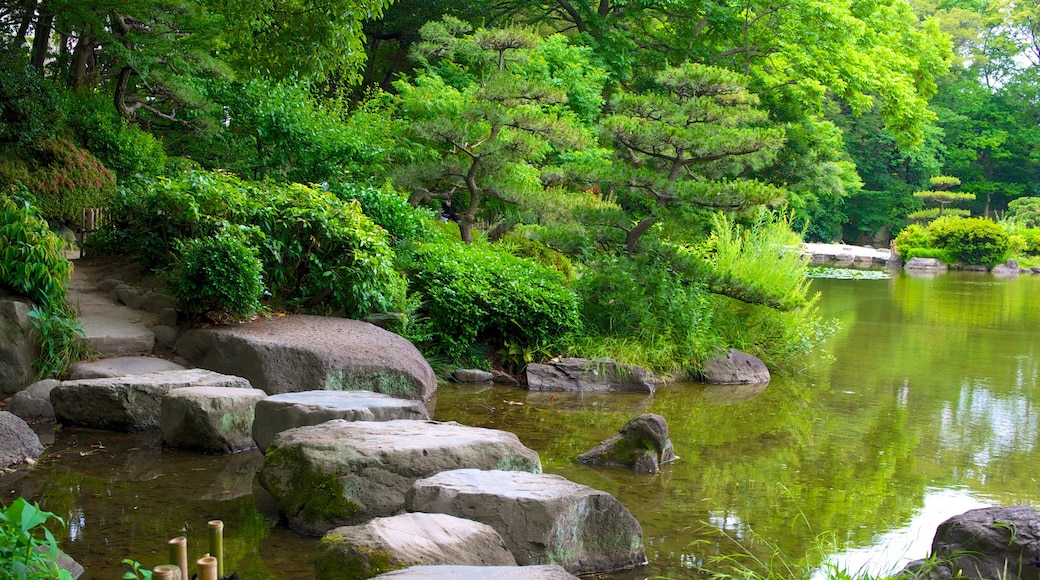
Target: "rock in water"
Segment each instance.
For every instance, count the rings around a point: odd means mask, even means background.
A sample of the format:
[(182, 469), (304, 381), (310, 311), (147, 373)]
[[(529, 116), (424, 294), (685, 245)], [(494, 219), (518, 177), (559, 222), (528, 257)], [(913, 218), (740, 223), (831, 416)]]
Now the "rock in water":
[(405, 497), (415, 480), (443, 471), (463, 468), (519, 470), (541, 472), (541, 465), (537, 453), (523, 446), (514, 434), (502, 431), (429, 421), (401, 420), (382, 422), (353, 422), (337, 419), (317, 425), (290, 429), (276, 435), (266, 454), (264, 465), (259, 474), (259, 483), (272, 494), (294, 530), (319, 536), (334, 527), (359, 524), (376, 517), (395, 515), (404, 512)]
[(748, 384), (769, 382), (771, 377), (767, 367), (760, 359), (736, 350), (732, 349), (723, 357), (717, 357), (708, 361), (701, 370), (706, 382), (713, 384)]
[(598, 466), (623, 467), (641, 472), (658, 473), (660, 464), (675, 460), (674, 448), (669, 438), (666, 420), (658, 414), (642, 414), (629, 421), (618, 434), (600, 443), (593, 449), (581, 455), (576, 459), (581, 463)]
[(365, 322), (338, 318), (302, 315), (293, 315), (227, 327), (191, 330), (184, 333), (177, 343), (177, 353), (199, 367), (244, 377), (254, 386), (270, 394), (315, 390), (364, 390), (384, 393), (395, 397), (422, 400), (428, 407), (436, 391), (436, 377), (431, 367), (414, 346), (404, 338)]
[(642, 367), (634, 365), (622, 365), (611, 359), (590, 360), (578, 358), (565, 358), (546, 364), (528, 364), (526, 373), (529, 391), (545, 391), (618, 392), (634, 392), (653, 393), (655, 380), (651, 373)]
[(35, 459), (43, 453), (44, 449), (37, 434), (20, 418), (6, 411), (0, 411), (0, 439), (3, 443), (0, 447), (0, 468), (20, 463), (27, 459)]

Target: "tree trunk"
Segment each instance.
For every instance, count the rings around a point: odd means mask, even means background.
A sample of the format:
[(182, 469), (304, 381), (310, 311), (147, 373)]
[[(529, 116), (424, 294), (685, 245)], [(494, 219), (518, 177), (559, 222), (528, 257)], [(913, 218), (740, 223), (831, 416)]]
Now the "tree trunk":
[(629, 255), (634, 255), (639, 239), (657, 222), (657, 216), (652, 214), (642, 220), (633, 228), (626, 233), (626, 250)]
[(16, 37), (16, 46), (24, 46), (28, 30), (36, 13), (37, 0), (25, 0), (23, 10), (24, 10)]
[(93, 67), (95, 42), (95, 36), (85, 31), (78, 39), (73, 52), (73, 88), (77, 89), (90, 86), (90, 75)]
[(34, 68), (42, 74), (49, 51), (49, 43), (53, 24), (54, 14), (40, 14), (37, 21), (31, 56), (31, 63)]

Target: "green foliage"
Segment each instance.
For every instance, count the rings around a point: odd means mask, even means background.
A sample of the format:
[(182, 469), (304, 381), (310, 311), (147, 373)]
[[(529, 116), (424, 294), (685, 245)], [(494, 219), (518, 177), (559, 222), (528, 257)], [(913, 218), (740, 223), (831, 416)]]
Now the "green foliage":
[(523, 228), (516, 228), (499, 241), (503, 248), (517, 256), (531, 259), (540, 264), (556, 270), (562, 274), (565, 281), (569, 283), (573, 281), (576, 275), (574, 264), (566, 255), (552, 248), (530, 235), (532, 228), (527, 227)]
[(331, 193), (298, 184), (251, 183), (223, 173), (193, 172), (171, 179), (163, 178), (142, 181), (122, 188), (110, 214), (110, 222), (98, 241), (104, 250), (127, 253), (152, 266), (165, 267), (171, 264), (176, 251), (175, 240), (209, 237), (228, 226), (252, 226), (249, 233), (263, 263), (264, 276), (272, 299), (287, 306), (321, 312), (340, 312), (356, 318), (372, 312), (396, 311), (404, 305), (405, 280), (393, 268), (394, 255), (384, 231), (365, 216), (357, 203), (342, 201)]
[(411, 242), (421, 241), (431, 235), (429, 221), (435, 216), (425, 207), (414, 207), (408, 203), (407, 197), (399, 194), (388, 187), (379, 189), (354, 183), (339, 183), (330, 186), (329, 191), (343, 201), (357, 201), (365, 215), (388, 232), (393, 243), (397, 244), (407, 240)]
[(122, 580), (151, 580), (153, 576), (153, 572), (149, 570), (139, 562), (131, 559), (124, 559), (120, 561), (125, 565), (131, 569), (123, 574)]
[(508, 343), (539, 347), (564, 343), (568, 335), (580, 327), (577, 297), (564, 284), (561, 274), (527, 259), (517, 257), (493, 245), (477, 244), (469, 246), (450, 241), (420, 245), (409, 267), (410, 281), (423, 302), (420, 313), (428, 319), (433, 334), (439, 341), (434, 350), (456, 359), (465, 357), (481, 343), (496, 349)]
[(44, 79), (42, 75), (32, 67), (26, 54), (17, 47), (0, 42), (0, 60), (6, 64), (0, 69), (0, 143), (38, 151), (42, 142), (56, 137), (60, 125), (56, 121), (63, 118), (65, 105), (64, 96), (54, 83)]
[(64, 520), (53, 513), (41, 510), (38, 505), (29, 502), (20, 497), (0, 511), (0, 580), (72, 580), (72, 575), (58, 566), (56, 560), (60, 553), (57, 541), (47, 524), (53, 521), (64, 527)]
[(936, 247), (946, 250), (954, 260), (968, 264), (978, 264), (992, 266), (1007, 259), (1009, 241), (1007, 233), (995, 222), (982, 218), (965, 218), (948, 217), (937, 219), (928, 226)]
[(1008, 203), (1008, 209), (1003, 218), (1007, 221), (1030, 228), (1036, 228), (1040, 227), (1040, 197), (1031, 197), (1030, 196), (1017, 198)]
[(901, 256), (904, 261), (910, 259), (909, 257), (912, 250), (916, 249), (933, 247), (934, 241), (929, 229), (919, 224), (910, 224), (900, 232), (894, 241), (894, 247), (896, 252)]
[(235, 318), (249, 317), (259, 309), (264, 287), (262, 274), (263, 266), (256, 249), (248, 243), (244, 234), (229, 229), (212, 236), (176, 241), (177, 256), (168, 280), (168, 288), (177, 298), (179, 308), (190, 317), (196, 319), (212, 311), (218, 312), (217, 321), (226, 315)]
[(61, 253), (64, 243), (48, 226), (33, 206), (27, 200), (0, 195), (0, 286), (30, 299), (36, 306), (29, 315), (40, 336), (40, 351), (33, 364), (41, 376), (60, 376), (69, 365), (86, 352), (79, 338), (82, 334), (74, 313), (67, 303), (67, 286), (71, 272), (72, 265)]
[(43, 216), (75, 223), (82, 219), (82, 209), (104, 207), (114, 190), (116, 177), (88, 151), (67, 140), (54, 139), (41, 142), (42, 150), (34, 154), (31, 162), (19, 157), (7, 155), (0, 157), (0, 191), (12, 191), (20, 181), (35, 197), (36, 204)]
[(108, 168), (122, 178), (139, 174), (147, 176), (159, 175), (163, 172), (166, 156), (161, 142), (154, 136), (120, 116), (112, 105), (110, 96), (95, 92), (83, 91), (70, 100), (70, 113), (68, 121), (80, 142)]

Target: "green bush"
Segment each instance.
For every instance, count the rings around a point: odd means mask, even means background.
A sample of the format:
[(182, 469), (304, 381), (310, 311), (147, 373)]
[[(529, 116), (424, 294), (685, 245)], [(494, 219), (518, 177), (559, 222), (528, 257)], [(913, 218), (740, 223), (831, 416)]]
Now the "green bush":
[(1021, 230), (1018, 235), (1022, 244), (1021, 252), (1027, 255), (1034, 256), (1040, 256), (1040, 229), (1030, 228), (1029, 229)]
[(418, 241), (429, 236), (429, 220), (435, 216), (426, 208), (417, 208), (408, 203), (407, 197), (386, 189), (379, 189), (364, 185), (349, 183), (342, 183), (330, 186), (330, 191), (341, 200), (358, 202), (364, 214), (386, 230), (395, 243), (405, 240)]
[(17, 148), (38, 150), (41, 142), (56, 137), (59, 125), (55, 120), (65, 118), (65, 96), (54, 82), (44, 78), (30, 63), (26, 51), (22, 48), (9, 43), (0, 42), (0, 61), (6, 63), (0, 69), (0, 143), (10, 144)]
[(1007, 259), (1009, 244), (1008, 234), (995, 222), (984, 218), (968, 218), (944, 217), (929, 224), (928, 230), (933, 238), (935, 247), (945, 250), (953, 260), (968, 264), (977, 264), (992, 266)]
[(505, 345), (545, 350), (554, 344), (561, 344), (570, 333), (579, 328), (578, 302), (574, 293), (566, 287), (560, 274), (530, 260), (517, 257), (492, 245), (465, 245), (447, 240), (418, 247), (409, 268), (410, 278), (416, 291), (422, 298), (421, 315), (428, 317), (433, 335), (437, 337), (442, 354), (455, 359), (466, 357), (479, 342), (496, 349)]
[(123, 178), (138, 174), (149, 176), (158, 175), (163, 172), (166, 157), (161, 142), (152, 135), (119, 115), (111, 103), (111, 97), (97, 93), (84, 93), (71, 100), (71, 113), (67, 119), (79, 140), (108, 168)]
[(176, 254), (176, 241), (213, 236), (229, 224), (253, 226), (250, 236), (259, 253), (269, 293), (275, 301), (290, 308), (324, 312), (338, 312), (355, 318), (374, 312), (400, 311), (405, 301), (405, 281), (394, 268), (394, 254), (385, 231), (364, 215), (356, 202), (344, 202), (332, 194), (299, 184), (251, 183), (220, 172), (192, 172), (177, 177), (142, 180), (121, 189), (112, 208), (108, 225), (98, 237), (99, 250), (129, 254), (154, 267), (169, 267)]
[(931, 248), (934, 242), (927, 228), (919, 224), (910, 224), (900, 232), (894, 241), (894, 246), (896, 251), (904, 261), (911, 258), (910, 254), (912, 249), (917, 248)]
[(1005, 217), (1008, 221), (1031, 228), (1036, 228), (1040, 227), (1040, 197), (1022, 197), (1009, 201), (1008, 208)]
[(64, 521), (53, 513), (41, 510), (37, 505), (29, 503), (23, 498), (19, 497), (8, 506), (0, 510), (0, 580), (72, 580), (72, 575), (58, 566), (57, 561), (60, 551), (53, 533), (46, 527), (47, 521), (55, 521), (64, 526)]
[(196, 319), (207, 315), (212, 311), (218, 313), (218, 317), (208, 316), (218, 321), (227, 316), (234, 318), (248, 317), (259, 309), (264, 287), (262, 274), (263, 266), (255, 248), (249, 245), (242, 234), (226, 231), (211, 237), (197, 238), (177, 243), (178, 257), (169, 276), (169, 288), (175, 295), (182, 311), (191, 318)]
[[(34, 360), (34, 365), (41, 376), (60, 376), (70, 364), (84, 354), (85, 348), (79, 340), (82, 332), (67, 301), (67, 286), (71, 271), (71, 264), (62, 254), (63, 241), (49, 228), (47, 223), (26, 199), (0, 195), (0, 286), (14, 293), (29, 298), (37, 307), (30, 312), (30, 318), (40, 334), (41, 346), (39, 354)], [(28, 194), (22, 189), (23, 196)]]
[(99, 160), (86, 150), (67, 140), (55, 139), (41, 142), (42, 150), (36, 153), (31, 161), (9, 155), (0, 158), (0, 191), (14, 191), (21, 182), (35, 197), (35, 204), (45, 218), (77, 223), (82, 219), (82, 210), (86, 208), (106, 207), (115, 187), (115, 177)]

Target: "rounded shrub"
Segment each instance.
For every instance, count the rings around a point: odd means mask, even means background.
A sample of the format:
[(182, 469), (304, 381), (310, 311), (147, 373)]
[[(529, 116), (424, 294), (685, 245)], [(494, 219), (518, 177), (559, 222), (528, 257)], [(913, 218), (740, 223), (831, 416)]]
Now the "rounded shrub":
[(1009, 235), (996, 223), (986, 218), (968, 218), (944, 217), (929, 224), (928, 230), (934, 240), (934, 246), (946, 251), (953, 260), (968, 264), (978, 264), (990, 267), (1007, 259), (1009, 247)]
[(912, 256), (912, 251), (916, 249), (926, 248), (933, 248), (934, 242), (928, 229), (917, 223), (909, 225), (901, 231), (894, 241), (894, 245), (896, 252), (905, 260), (909, 260)]
[(226, 317), (241, 318), (254, 314), (261, 307), (260, 300), (264, 291), (263, 266), (255, 248), (249, 245), (242, 234), (226, 231), (213, 236), (177, 242), (179, 254), (169, 275), (168, 288), (176, 297), (179, 306), (190, 318), (197, 319), (205, 317), (218, 321)]

